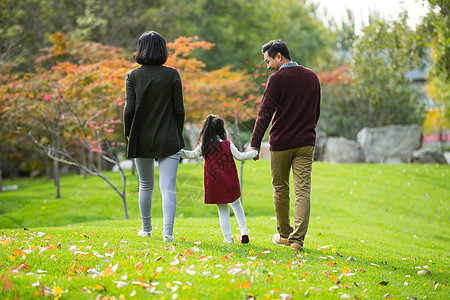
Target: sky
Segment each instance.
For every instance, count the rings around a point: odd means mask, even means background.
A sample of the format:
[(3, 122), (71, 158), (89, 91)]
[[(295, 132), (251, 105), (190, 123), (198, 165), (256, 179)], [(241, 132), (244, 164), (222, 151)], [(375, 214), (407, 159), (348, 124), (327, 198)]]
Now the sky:
[[(319, 5), (318, 11), (319, 15), (328, 19), (332, 17), (339, 23), (346, 15), (346, 10), (347, 8), (351, 9), (355, 17), (355, 21), (356, 33), (360, 32), (362, 26), (368, 24), (368, 17), (371, 11), (379, 12), (381, 16), (388, 20), (396, 19), (402, 8), (407, 8), (409, 18), (408, 25), (414, 28), (421, 20), (428, 10), (426, 1), (422, 0), (306, 0), (310, 3), (315, 3)], [(326, 9), (326, 17), (324, 12)]]

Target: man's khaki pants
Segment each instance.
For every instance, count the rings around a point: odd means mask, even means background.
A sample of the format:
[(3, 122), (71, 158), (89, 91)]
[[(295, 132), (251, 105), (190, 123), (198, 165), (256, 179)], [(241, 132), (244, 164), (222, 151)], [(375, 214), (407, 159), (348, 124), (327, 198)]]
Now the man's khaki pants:
[[(273, 196), (277, 221), (277, 230), (281, 237), (287, 238), (290, 243), (298, 243), (303, 246), (304, 239), (308, 228), (310, 213), (311, 174), (314, 151), (314, 146), (302, 146), (304, 147), (295, 148), (282, 151), (270, 151), (270, 158), (272, 181), (274, 192)], [(294, 229), (290, 224), (290, 210), (289, 181), (291, 165), (293, 172), (293, 179), (295, 191), (294, 222)]]

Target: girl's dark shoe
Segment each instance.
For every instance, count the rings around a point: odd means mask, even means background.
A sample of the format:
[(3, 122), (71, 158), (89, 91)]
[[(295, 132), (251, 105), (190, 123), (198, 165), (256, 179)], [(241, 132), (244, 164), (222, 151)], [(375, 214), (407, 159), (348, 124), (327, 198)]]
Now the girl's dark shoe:
[(247, 235), (243, 235), (241, 238), (241, 244), (248, 244), (249, 242), (249, 236)]

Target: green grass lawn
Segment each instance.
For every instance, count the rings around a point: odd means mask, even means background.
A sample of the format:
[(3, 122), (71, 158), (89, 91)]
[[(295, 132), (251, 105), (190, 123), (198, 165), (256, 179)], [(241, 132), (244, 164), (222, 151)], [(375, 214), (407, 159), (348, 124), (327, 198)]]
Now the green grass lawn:
[[(0, 265), (1, 297), (6, 299), (46, 297), (68, 299), (96, 299), (99, 295), (112, 299), (139, 299), (146, 297), (161, 299), (295, 299), (337, 299), (354, 298), (381, 299), (393, 297), (403, 299), (449, 299), (450, 263), (449, 166), (425, 165), (383, 165), (371, 164), (337, 165), (314, 162), (312, 180), (312, 205), (310, 225), (304, 251), (300, 253), (272, 244), (271, 237), (276, 231), (268, 161), (245, 162), (243, 196), (250, 236), (250, 245), (224, 245), (215, 206), (202, 204), (202, 164), (180, 165), (178, 181), (178, 204), (173, 245), (164, 243), (160, 235), (162, 230), (161, 198), (157, 188), (154, 194), (152, 239), (137, 237), (140, 224), (137, 200), (137, 178), (127, 174), (127, 195), (130, 220), (124, 220), (121, 199), (99, 178), (91, 177), (85, 180), (80, 176), (62, 177), (61, 199), (54, 199), (55, 190), (52, 183), (41, 179), (6, 181), (5, 185), (18, 184), (19, 190), (0, 193), (0, 225), (2, 229)], [(233, 234), (238, 237), (237, 222), (232, 217)], [(107, 173), (119, 184), (118, 174)]]

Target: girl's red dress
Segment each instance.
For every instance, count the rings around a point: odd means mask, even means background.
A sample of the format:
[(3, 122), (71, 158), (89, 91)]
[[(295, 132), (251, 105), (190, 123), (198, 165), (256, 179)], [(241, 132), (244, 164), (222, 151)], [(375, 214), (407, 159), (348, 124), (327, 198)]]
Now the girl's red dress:
[(205, 159), (204, 172), (204, 189), (205, 193), (204, 202), (207, 204), (220, 204), (231, 203), (237, 200), (241, 195), (240, 185), (237, 171), (234, 159), (230, 149), (230, 140), (219, 141), (219, 145), (210, 152)]

